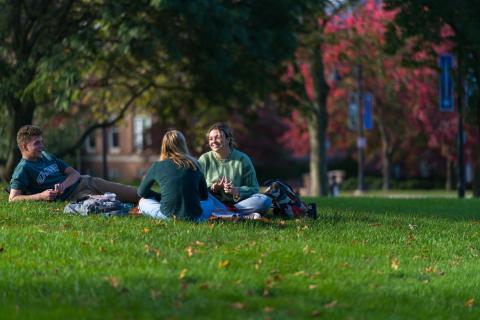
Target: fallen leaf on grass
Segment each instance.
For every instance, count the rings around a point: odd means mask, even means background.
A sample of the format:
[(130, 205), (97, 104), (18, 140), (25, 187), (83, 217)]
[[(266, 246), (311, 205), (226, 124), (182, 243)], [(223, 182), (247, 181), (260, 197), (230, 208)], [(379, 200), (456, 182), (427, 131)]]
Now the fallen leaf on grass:
[(156, 300), (162, 295), (161, 291), (156, 290), (152, 289), (150, 291), (150, 295), (152, 299), (152, 300)]
[(319, 317), (321, 314), (322, 313), (318, 310), (314, 310), (311, 314), (312, 317)]
[(466, 300), (464, 304), (465, 307), (470, 307), (470, 308), (474, 306), (474, 298), (469, 298), (471, 299)]
[(205, 246), (205, 243), (200, 241), (195, 241), (195, 245), (200, 246)]
[(434, 265), (433, 267), (431, 266), (426, 268), (425, 267), (425, 272), (430, 273), (436, 273), (437, 271), (436, 267)]
[(148, 232), (149, 234), (150, 230), (149, 228), (144, 228), (143, 231), (143, 233), (147, 234)]
[(399, 269), (400, 263), (398, 259), (394, 257), (394, 258), (391, 259), (391, 268), (396, 271)]
[(312, 285), (312, 284), (307, 287), (311, 290), (318, 288), (317, 287), (317, 285)]
[(223, 260), (225, 261), (220, 261), (218, 265), (218, 266), (220, 269), (224, 269), (228, 267), (230, 264), (229, 260)]
[(411, 245), (414, 240), (415, 242), (415, 237), (411, 231), (410, 231), (407, 237), (406, 244), (407, 245)]
[(307, 244), (303, 249), (304, 254), (310, 254), (315, 253), (315, 250), (313, 250), (310, 248), (309, 247)]
[(161, 254), (161, 250), (159, 249), (153, 248), (149, 246), (151, 245), (145, 244), (144, 247), (146, 253), (149, 254), (153, 251), (154, 251), (156, 256), (159, 257)]
[(266, 313), (270, 313), (273, 312), (274, 308), (267, 306), (262, 310)]
[(238, 302), (232, 304), (232, 308), (236, 309), (238, 310), (243, 309), (245, 308), (245, 304)]
[(107, 277), (104, 277), (104, 281), (105, 279), (113, 288), (117, 289), (119, 287), (120, 281), (119, 282), (118, 278), (111, 276)]
[(188, 270), (189, 269), (184, 269), (180, 271), (179, 275), (179, 279), (184, 279)]
[(331, 301), (331, 302), (324, 305), (323, 307), (328, 309), (330, 308), (334, 308), (337, 304), (337, 300), (335, 300)]
[(270, 292), (266, 287), (263, 292), (263, 296), (266, 297), (270, 296)]
[(190, 246), (184, 250), (187, 252), (188, 257), (191, 257), (193, 254), (193, 250), (191, 246)]

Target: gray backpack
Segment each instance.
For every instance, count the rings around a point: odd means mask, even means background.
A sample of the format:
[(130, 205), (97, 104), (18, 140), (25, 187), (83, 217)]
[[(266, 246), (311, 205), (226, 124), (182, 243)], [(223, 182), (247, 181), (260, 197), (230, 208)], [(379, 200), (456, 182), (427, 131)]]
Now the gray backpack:
[(64, 213), (79, 214), (83, 216), (86, 216), (90, 214), (101, 214), (105, 216), (123, 216), (128, 215), (129, 210), (132, 208), (132, 205), (120, 202), (121, 201), (102, 195), (98, 196), (92, 195), (87, 198), (83, 199), (73, 202), (67, 204), (64, 209)]

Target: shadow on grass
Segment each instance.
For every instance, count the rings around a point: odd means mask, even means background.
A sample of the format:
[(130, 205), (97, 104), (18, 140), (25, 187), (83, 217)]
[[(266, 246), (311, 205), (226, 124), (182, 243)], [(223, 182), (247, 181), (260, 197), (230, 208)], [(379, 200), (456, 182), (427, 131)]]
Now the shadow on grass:
[(226, 282), (215, 282), (204, 279), (200, 280), (163, 278), (159, 275), (155, 279), (138, 276), (126, 279), (107, 277), (99, 282), (85, 279), (75, 283), (69, 283), (60, 278), (54, 282), (39, 281), (21, 285), (3, 282), (2, 288), (3, 296), (0, 300), (4, 315), (8, 315), (10, 319), (21, 318), (49, 318), (53, 315), (57, 318), (98, 318), (177, 317), (181, 318), (202, 317), (212, 319), (239, 319), (260, 317), (298, 319), (322, 316), (331, 319), (345, 319), (353, 316), (359, 319), (410, 319), (452, 319), (478, 318), (480, 310), (477, 306), (466, 307), (465, 303), (475, 286), (467, 283), (460, 288), (437, 288), (432, 290), (430, 279), (420, 276), (393, 273), (386, 282), (378, 282), (373, 279), (346, 284), (346, 280), (336, 281), (331, 287), (298, 285), (265, 287), (261, 284), (246, 283), (234, 288)]
[(326, 215), (326, 219), (334, 222), (338, 222), (342, 220), (354, 220), (372, 223), (376, 222), (374, 216), (395, 217), (425, 218), (446, 219), (456, 221), (463, 221), (480, 220), (480, 199), (470, 199), (466, 200), (437, 198), (431, 199), (395, 199), (373, 198), (307, 198), (307, 201), (316, 203), (319, 216)]

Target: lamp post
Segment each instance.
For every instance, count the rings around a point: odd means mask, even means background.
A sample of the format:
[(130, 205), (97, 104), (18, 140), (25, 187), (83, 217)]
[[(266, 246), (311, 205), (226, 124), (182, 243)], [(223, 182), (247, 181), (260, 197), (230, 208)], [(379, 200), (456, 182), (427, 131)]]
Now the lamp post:
[(357, 68), (357, 81), (358, 85), (357, 106), (358, 113), (357, 114), (357, 125), (358, 135), (357, 139), (358, 157), (358, 180), (357, 193), (360, 194), (365, 191), (364, 176), (364, 172), (365, 152), (366, 142), (364, 132), (364, 102), (363, 73), (362, 67), (359, 63), (356, 68)]
[(465, 198), (465, 172), (464, 149), (464, 134), (463, 111), (463, 100), (464, 90), (461, 63), (461, 56), (462, 55), (458, 54), (457, 63), (457, 77), (458, 85), (457, 83), (458, 90), (457, 94), (458, 114), (458, 176), (458, 187), (457, 189), (459, 198)]
[(108, 179), (109, 178), (108, 171), (107, 157), (108, 149), (108, 136), (106, 127), (102, 127), (102, 175), (104, 179)]
[[(362, 66), (363, 65), (359, 64), (355, 67), (356, 71), (355, 73), (357, 82), (357, 88), (358, 92), (354, 98), (356, 100), (357, 110), (356, 116), (357, 122), (357, 138), (358, 160), (358, 184), (356, 194), (360, 194), (365, 192), (364, 173), (365, 151), (366, 143), (364, 131), (365, 131), (364, 122), (364, 98), (363, 75), (363, 71)], [(331, 78), (333, 82), (338, 83), (341, 79), (341, 75), (335, 67), (332, 73)]]
[[(464, 94), (465, 92), (463, 80), (462, 58), (462, 52), (458, 52), (457, 57), (457, 72), (456, 76), (457, 86), (456, 95), (458, 110), (457, 154), (458, 166), (458, 177), (457, 190), (459, 198), (465, 198), (465, 174), (464, 151), (465, 138), (464, 135)], [(442, 54), (439, 59), (440, 63), (440, 69), (441, 73), (440, 80), (440, 111), (445, 112), (454, 112), (454, 96), (453, 83), (451, 75), (453, 64), (453, 56), (450, 54)]]

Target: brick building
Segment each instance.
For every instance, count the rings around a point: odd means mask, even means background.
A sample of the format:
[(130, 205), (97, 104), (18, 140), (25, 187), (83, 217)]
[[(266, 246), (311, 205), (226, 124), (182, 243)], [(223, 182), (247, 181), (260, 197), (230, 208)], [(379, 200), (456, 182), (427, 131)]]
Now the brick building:
[(128, 181), (139, 180), (154, 161), (158, 160), (160, 151), (161, 141), (153, 141), (153, 137), (158, 137), (153, 121), (151, 116), (146, 115), (130, 114), (121, 122), (115, 126), (102, 130), (97, 130), (91, 135), (87, 139), (81, 158), (82, 173), (98, 176), (104, 176), (103, 171), (103, 148), (105, 144), (106, 149), (107, 169), (108, 173), (106, 176), (110, 179)]

